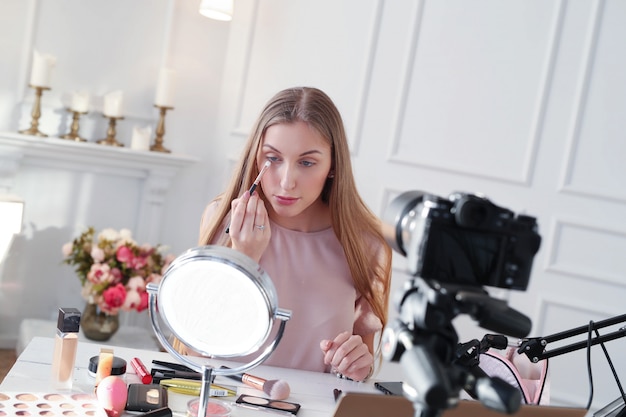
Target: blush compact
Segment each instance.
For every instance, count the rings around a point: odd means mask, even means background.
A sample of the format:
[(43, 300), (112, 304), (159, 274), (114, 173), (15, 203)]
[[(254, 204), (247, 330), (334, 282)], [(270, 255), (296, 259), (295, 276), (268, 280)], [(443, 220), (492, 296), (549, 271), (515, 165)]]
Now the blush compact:
[[(226, 402), (219, 400), (214, 400), (209, 400), (206, 408), (205, 417), (227, 417), (231, 416), (231, 411), (232, 409), (230, 404)], [(187, 405), (187, 417), (197, 417), (200, 406), (200, 398), (195, 398), (197, 399), (190, 400)]]

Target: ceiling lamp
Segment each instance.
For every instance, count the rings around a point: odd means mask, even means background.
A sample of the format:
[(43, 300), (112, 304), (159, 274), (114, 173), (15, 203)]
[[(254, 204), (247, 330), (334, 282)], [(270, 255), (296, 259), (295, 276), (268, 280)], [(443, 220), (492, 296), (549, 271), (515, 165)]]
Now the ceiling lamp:
[(232, 19), (233, 7), (233, 0), (202, 0), (199, 9), (199, 13), (205, 16), (216, 20), (225, 21), (229, 21)]

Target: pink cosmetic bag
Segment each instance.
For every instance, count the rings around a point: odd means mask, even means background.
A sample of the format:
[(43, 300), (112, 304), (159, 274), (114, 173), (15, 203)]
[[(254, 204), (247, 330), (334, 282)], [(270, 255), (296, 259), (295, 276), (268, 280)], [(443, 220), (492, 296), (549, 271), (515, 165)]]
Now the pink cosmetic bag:
[(499, 350), (491, 349), (485, 353), (481, 354), (479, 360), (479, 367), (488, 375), (493, 377), (497, 376), (520, 390), (522, 395), (522, 404), (549, 405), (549, 399), (548, 360), (545, 359), (533, 364), (526, 355), (517, 353), (517, 347), (509, 347), (505, 350)]

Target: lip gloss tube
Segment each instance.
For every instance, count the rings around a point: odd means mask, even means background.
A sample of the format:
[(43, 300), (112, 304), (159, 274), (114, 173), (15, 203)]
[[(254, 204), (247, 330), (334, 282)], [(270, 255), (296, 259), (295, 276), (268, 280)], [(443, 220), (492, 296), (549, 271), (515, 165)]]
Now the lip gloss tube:
[(139, 376), (143, 384), (150, 384), (152, 381), (152, 376), (143, 363), (138, 357), (133, 357), (130, 362), (137, 375)]

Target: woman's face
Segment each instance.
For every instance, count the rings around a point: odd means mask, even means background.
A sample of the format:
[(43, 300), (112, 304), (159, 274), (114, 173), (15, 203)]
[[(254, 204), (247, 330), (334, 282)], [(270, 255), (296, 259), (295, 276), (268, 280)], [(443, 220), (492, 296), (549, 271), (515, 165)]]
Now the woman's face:
[(326, 139), (316, 130), (303, 122), (273, 125), (266, 130), (261, 149), (257, 159), (257, 165), (260, 169), (267, 159), (272, 164), (261, 180), (261, 186), (269, 204), (267, 208), (271, 218), (282, 226), (296, 230), (308, 231), (319, 226), (319, 221), (323, 219), (324, 227), (328, 226), (328, 216), (319, 216), (327, 211), (327, 206), (321, 201), (321, 193), (330, 171), (332, 163), (331, 147)]

